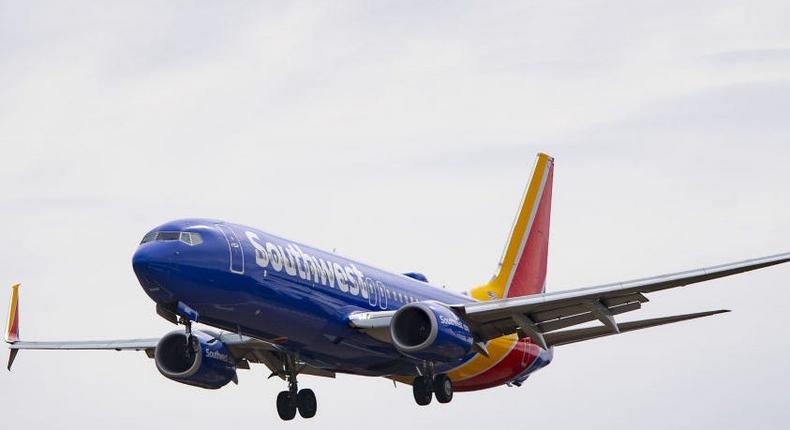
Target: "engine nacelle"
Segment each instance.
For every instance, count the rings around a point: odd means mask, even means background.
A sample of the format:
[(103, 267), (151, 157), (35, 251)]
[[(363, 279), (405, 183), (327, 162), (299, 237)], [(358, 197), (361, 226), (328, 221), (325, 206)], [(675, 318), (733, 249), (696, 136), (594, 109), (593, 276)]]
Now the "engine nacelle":
[(155, 350), (155, 363), (161, 374), (170, 379), (186, 384), (209, 389), (219, 389), (231, 381), (237, 380), (236, 369), (236, 361), (222, 342), (209, 334), (196, 330), (192, 330), (192, 345), (187, 345), (187, 337), (184, 331), (176, 331), (169, 333), (160, 339)]
[(473, 336), (467, 324), (456, 314), (446, 306), (437, 302), (426, 301), (408, 304), (399, 309), (392, 318), (390, 325), (390, 335), (396, 348), (405, 355), (422, 360), (450, 362), (462, 359), (471, 351), (473, 344)]

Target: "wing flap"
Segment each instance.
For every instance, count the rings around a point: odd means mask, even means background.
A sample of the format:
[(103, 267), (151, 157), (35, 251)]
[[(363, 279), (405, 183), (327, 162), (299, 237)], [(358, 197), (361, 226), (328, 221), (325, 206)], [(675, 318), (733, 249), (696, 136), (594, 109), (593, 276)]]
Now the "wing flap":
[[(564, 308), (565, 313), (552, 313), (553, 318), (545, 319), (541, 313), (531, 313), (526, 315), (542, 333), (546, 333), (581, 324), (599, 319), (599, 317), (589, 310), (589, 306), (579, 305), (574, 307)], [(506, 318), (494, 321), (478, 326), (476, 332), (479, 338), (487, 340), (513, 333), (518, 324), (511, 315)], [(641, 301), (633, 301), (606, 308), (611, 315), (618, 315), (626, 312), (641, 309)]]

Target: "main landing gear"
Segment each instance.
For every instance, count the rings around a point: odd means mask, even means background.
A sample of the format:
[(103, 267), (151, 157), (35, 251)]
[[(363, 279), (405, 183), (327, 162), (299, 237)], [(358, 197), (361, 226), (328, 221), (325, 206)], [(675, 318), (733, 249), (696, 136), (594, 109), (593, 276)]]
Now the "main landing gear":
[(423, 406), (430, 404), (435, 393), (438, 403), (449, 403), (453, 397), (453, 384), (449, 377), (445, 374), (439, 374), (434, 377), (427, 375), (417, 376), (412, 383), (414, 399), (418, 405)]
[(317, 411), (317, 401), (314, 392), (310, 389), (298, 390), (296, 366), (293, 359), (289, 357), (286, 364), (287, 372), (288, 390), (280, 392), (277, 397), (276, 404), (278, 414), (282, 420), (288, 421), (293, 419), (296, 415), (297, 411), (302, 418), (310, 418), (314, 417)]

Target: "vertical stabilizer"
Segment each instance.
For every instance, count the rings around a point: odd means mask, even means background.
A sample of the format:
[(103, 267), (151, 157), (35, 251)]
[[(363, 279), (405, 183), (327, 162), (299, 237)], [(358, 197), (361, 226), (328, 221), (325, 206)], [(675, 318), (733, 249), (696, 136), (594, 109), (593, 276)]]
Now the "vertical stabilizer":
[(539, 153), (528, 185), (496, 275), (490, 282), (471, 291), (471, 296), (479, 300), (487, 300), (537, 294), (544, 292), (547, 267), (548, 247), (553, 177), (554, 159), (547, 154)]

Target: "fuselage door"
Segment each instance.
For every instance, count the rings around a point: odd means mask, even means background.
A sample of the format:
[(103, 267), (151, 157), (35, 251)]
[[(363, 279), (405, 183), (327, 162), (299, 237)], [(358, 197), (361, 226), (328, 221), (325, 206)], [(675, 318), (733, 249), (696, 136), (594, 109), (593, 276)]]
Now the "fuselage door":
[(230, 271), (234, 273), (243, 274), (244, 272), (244, 256), (240, 241), (232, 227), (224, 224), (216, 224), (216, 226), (224, 235), (228, 244), (230, 261), (229, 266)]

